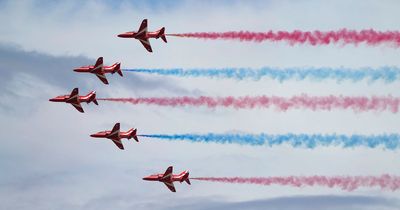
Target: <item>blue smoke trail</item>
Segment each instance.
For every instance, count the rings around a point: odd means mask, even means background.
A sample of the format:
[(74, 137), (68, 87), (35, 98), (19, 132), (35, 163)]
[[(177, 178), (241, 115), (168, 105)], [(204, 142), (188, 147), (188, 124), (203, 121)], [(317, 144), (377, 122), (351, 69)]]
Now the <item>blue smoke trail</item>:
[(370, 68), (350, 69), (344, 68), (303, 68), (305, 69), (297, 68), (288, 68), (284, 69), (265, 67), (260, 69), (244, 68), (205, 69), (182, 69), (178, 68), (174, 69), (124, 69), (124, 71), (162, 75), (166, 75), (184, 77), (199, 77), (222, 78), (228, 78), (240, 80), (247, 79), (259, 80), (264, 77), (265, 77), (283, 82), (287, 80), (303, 80), (308, 79), (315, 80), (332, 79), (338, 82), (345, 80), (349, 80), (355, 82), (366, 79), (370, 82), (373, 82), (377, 80), (381, 80), (387, 83), (390, 83), (400, 79), (400, 68), (394, 67), (383, 67), (374, 69)]
[(155, 138), (169, 140), (175, 140), (196, 142), (230, 144), (234, 144), (258, 146), (271, 146), (284, 144), (288, 144), (296, 148), (314, 148), (318, 146), (340, 146), (344, 148), (350, 148), (363, 146), (370, 148), (374, 148), (382, 146), (387, 149), (393, 150), (400, 147), (400, 136), (397, 134), (369, 135), (371, 136), (361, 135), (349, 135), (351, 136), (333, 134), (329, 135), (313, 134), (315, 135), (299, 134), (269, 135), (264, 133), (255, 135), (251, 134), (216, 134), (210, 133), (202, 135), (194, 134), (184, 134), (166, 135), (162, 134), (148, 135), (137, 135), (144, 137)]

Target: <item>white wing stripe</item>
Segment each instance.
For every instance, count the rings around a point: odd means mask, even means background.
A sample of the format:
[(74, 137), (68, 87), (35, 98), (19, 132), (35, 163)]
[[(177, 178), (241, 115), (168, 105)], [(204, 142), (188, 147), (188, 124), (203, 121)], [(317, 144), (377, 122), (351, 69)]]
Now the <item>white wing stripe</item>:
[(100, 72), (103, 72), (103, 64), (101, 64), (99, 65), (90, 72), (95, 72), (96, 70), (100, 68), (101, 69)]
[(136, 36), (137, 35), (139, 35), (147, 31), (147, 27), (146, 27), (141, 30), (142, 31), (137, 32)]
[(148, 40), (147, 38), (147, 40), (143, 39), (140, 39), (140, 40), (142, 43), (150, 46), (150, 44)]
[(119, 130), (115, 131), (112, 133), (108, 135), (110, 136), (114, 135), (119, 132)]
[(103, 74), (97, 74), (95, 75), (104, 79), (106, 79), (105, 75)]

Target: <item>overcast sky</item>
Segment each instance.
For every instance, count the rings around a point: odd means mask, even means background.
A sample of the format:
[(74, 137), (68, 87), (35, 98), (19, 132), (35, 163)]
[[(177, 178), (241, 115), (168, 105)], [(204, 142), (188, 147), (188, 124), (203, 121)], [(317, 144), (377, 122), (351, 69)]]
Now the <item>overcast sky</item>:
[(295, 149), (285, 145), (270, 148), (245, 146), (160, 141), (155, 139), (142, 139), (140, 143), (124, 140), (125, 150), (120, 152), (109, 140), (91, 139), (89, 134), (102, 130), (111, 129), (115, 122), (121, 122), (122, 131), (136, 126), (141, 134), (164, 133), (168, 134), (179, 133), (237, 132), (256, 133), (265, 132), (274, 134), (299, 133), (379, 134), (400, 132), (399, 115), (388, 112), (319, 111), (295, 110), (280, 112), (270, 109), (238, 110), (227, 108), (178, 108), (123, 104), (101, 101), (99, 106), (83, 104), (84, 114), (65, 104), (48, 102), (49, 98), (68, 93), (75, 87), (79, 87), (82, 95), (95, 89), (100, 97), (177, 96), (277, 95), (288, 96), (304, 93), (311, 95), (341, 94), (346, 95), (390, 95), (399, 97), (400, 82), (386, 83), (317, 81), (290, 81), (282, 83), (268, 79), (243, 81), (201, 78), (180, 78), (124, 72), (124, 77), (107, 75), (111, 85), (105, 86), (94, 75), (78, 74), (71, 70), (75, 67), (92, 64), (102, 55), (106, 64), (121, 62), (123, 68), (153, 68), (260, 67), (264, 66), (283, 67), (365, 67), (400, 66), (399, 49), (391, 46), (314, 46), (301, 45), (291, 46), (285, 43), (250, 43), (231, 41), (210, 41), (169, 37), (167, 44), (159, 40), (150, 40), (154, 53), (150, 54), (135, 40), (116, 38), (117, 34), (138, 28), (142, 19), (148, 18), (149, 30), (156, 30), (164, 26), (167, 33), (244, 30), (258, 31), (273, 30), (331, 30), (344, 28), (357, 29), (396, 30), (400, 28), (400, 2), (396, 0), (324, 1), (313, 0), (301, 1), (115, 1), (108, 0), (90, 1), (6, 1), (0, 1), (0, 151), (0, 209), (191, 209), (351, 209), (375, 209), (392, 210), (400, 208), (399, 192), (382, 191), (377, 188), (362, 188), (352, 192), (316, 187), (295, 188), (275, 186), (235, 185), (192, 181), (192, 185), (176, 184), (177, 193), (171, 193), (160, 183), (145, 182), (140, 178), (153, 173), (161, 173), (171, 164), (177, 172), (188, 169), (193, 176), (365, 175), (400, 174), (399, 152), (381, 149), (327, 147), (312, 149)]

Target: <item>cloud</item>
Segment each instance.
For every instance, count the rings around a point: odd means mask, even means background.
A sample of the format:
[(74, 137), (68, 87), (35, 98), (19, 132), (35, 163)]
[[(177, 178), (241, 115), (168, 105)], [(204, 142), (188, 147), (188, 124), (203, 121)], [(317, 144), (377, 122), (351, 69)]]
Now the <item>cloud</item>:
[(55, 86), (64, 87), (69, 87), (73, 84), (80, 86), (85, 86), (85, 80), (72, 72), (73, 68), (80, 65), (89, 64), (93, 63), (93, 60), (80, 56), (53, 56), (33, 51), (23, 51), (20, 47), (2, 43), (0, 43), (0, 61), (2, 64), (0, 75), (1, 86), (4, 88), (9, 80), (14, 76), (22, 73), (37, 77), (44, 80), (47, 83)]
[(359, 196), (355, 195), (351, 196), (320, 195), (312, 196), (301, 196), (283, 197), (268, 199), (254, 200), (242, 202), (232, 202), (226, 201), (222, 198), (201, 197), (197, 198), (170, 198), (167, 200), (163, 198), (157, 198), (158, 203), (138, 202), (132, 203), (132, 195), (108, 195), (110, 196), (101, 197), (86, 203), (81, 207), (76, 209), (106, 209), (110, 208), (127, 209), (134, 208), (140, 210), (148, 209), (159, 210), (170, 209), (183, 210), (187, 209), (196, 210), (239, 210), (243, 209), (256, 210), (335, 210), (339, 209), (354, 210), (372, 210), (376, 209), (387, 210), (394, 210), (399, 208), (399, 200), (380, 197), (366, 196)]
[[(154, 54), (147, 53), (137, 41), (118, 39), (115, 34), (136, 29), (143, 18), (149, 18), (151, 31), (166, 25), (167, 32), (220, 31), (243, 29), (254, 30), (272, 29), (283, 30), (299, 29), (374, 28), (382, 30), (398, 28), (398, 1), (377, 2), (372, 0), (362, 1), (337, 1), (329, 3), (317, 1), (256, 1), (180, 1), (172, 3), (161, 3), (157, 1), (75, 1), (0, 1), (0, 98), (0, 144), (0, 209), (111, 209), (158, 209), (175, 208), (186, 209), (259, 207), (270, 205), (279, 209), (279, 203), (289, 202), (287, 208), (296, 208), (291, 203), (312, 207), (308, 202), (316, 202), (322, 208), (341, 203), (349, 208), (369, 208), (362, 203), (368, 203), (377, 209), (392, 208), (391, 197), (399, 192), (383, 192), (373, 189), (360, 189), (359, 195), (379, 195), (381, 198), (368, 197), (363, 200), (353, 195), (338, 191), (313, 187), (296, 189), (273, 186), (229, 185), (214, 183), (194, 183), (190, 186), (177, 184), (178, 193), (172, 194), (161, 184), (141, 181), (142, 176), (161, 171), (173, 164), (177, 172), (187, 169), (195, 176), (227, 176), (322, 175), (399, 174), (399, 152), (362, 149), (346, 150), (330, 147), (313, 150), (292, 149), (284, 146), (271, 148), (230, 145), (197, 144), (143, 140), (139, 143), (124, 140), (125, 151), (119, 151), (111, 141), (89, 138), (90, 133), (111, 128), (115, 122), (120, 122), (123, 130), (136, 126), (140, 133), (195, 133), (236, 131), (254, 133), (266, 132), (276, 134), (289, 132), (298, 133), (346, 133), (375, 134), (385, 132), (399, 132), (399, 115), (368, 113), (357, 115), (351, 112), (322, 112), (292, 111), (285, 113), (276, 113), (270, 110), (230, 110), (194, 108), (163, 108), (151, 106), (134, 106), (102, 102), (99, 106), (84, 105), (85, 114), (78, 113), (73, 107), (47, 102), (48, 98), (69, 92), (73, 87), (81, 87), (81, 94), (95, 89), (100, 97), (147, 97), (193, 95), (201, 93), (212, 96), (265, 94), (287, 96), (305, 92), (312, 95), (341, 94), (356, 95), (391, 94), (397, 97), (400, 83), (384, 85), (380, 83), (368, 84), (294, 82), (280, 84), (270, 80), (244, 81), (176, 78), (125, 73), (124, 78), (109, 74), (110, 86), (102, 85), (95, 76), (75, 73), (71, 69), (77, 66), (93, 64), (97, 56), (103, 56), (106, 64), (121, 61), (123, 68), (215, 67), (308, 66), (349, 67), (399, 65), (398, 49), (382, 47), (312, 47), (269, 43), (212, 42), (172, 38), (166, 43), (151, 39)], [(311, 199), (306, 195), (321, 195), (340, 194), (340, 198), (318, 196)], [(281, 197), (286, 199), (276, 201), (270, 197)], [(306, 197), (291, 197), (300, 194)]]
[[(334, 210), (338, 209), (357, 210), (370, 210), (374, 209), (391, 210), (396, 210), (399, 206), (399, 201), (397, 200), (379, 197), (361, 196), (339, 196), (323, 195), (321, 196), (303, 196), (283, 197), (271, 199), (265, 199), (243, 202), (233, 202), (207, 201), (202, 201), (194, 203), (188, 203), (175, 206), (173, 209), (191, 209), (196, 210), (215, 209), (224, 210), (222, 209), (237, 210), (243, 209), (256, 210), (269, 210), (267, 209), (276, 210)], [(201, 203), (204, 205), (199, 205)]]
[[(162, 90), (166, 92), (179, 93), (187, 93), (187, 91), (172, 82), (160, 79), (148, 78), (137, 75), (126, 75), (122, 78), (116, 75), (106, 75), (112, 84), (108, 86), (103, 85), (94, 75), (84, 74), (79, 74), (72, 71), (75, 67), (86, 65), (91, 65), (96, 61), (83, 56), (54, 56), (34, 51), (24, 51), (20, 47), (10, 44), (0, 43), (0, 63), (2, 64), (0, 72), (0, 89), (4, 90), (0, 94), (3, 99), (0, 103), (0, 109), (5, 113), (11, 113), (16, 114), (25, 110), (35, 110), (37, 100), (46, 100), (51, 97), (56, 96), (50, 94), (67, 94), (75, 87), (79, 87), (81, 91), (80, 95), (95, 89), (100, 97), (107, 97), (110, 93), (110, 86), (116, 86), (120, 89), (131, 89), (134, 93), (147, 92)], [(29, 107), (24, 105), (29, 103)]]
[[(224, 67), (228, 66), (243, 67), (257, 67), (266, 65), (279, 66), (361, 66), (378, 66), (382, 64), (393, 65), (399, 64), (396, 54), (397, 50), (389, 47), (380, 47), (372, 48), (361, 45), (357, 47), (350, 46), (343, 48), (335, 46), (316, 47), (302, 46), (293, 47), (283, 43), (265, 43), (261, 44), (219, 41), (192, 40), (170, 37), (167, 44), (157, 40), (151, 40), (154, 52), (150, 54), (135, 40), (120, 39), (115, 36), (119, 33), (137, 29), (143, 18), (149, 18), (149, 30), (155, 30), (165, 26), (168, 33), (207, 31), (253, 30), (291, 30), (295, 29), (310, 30), (328, 30), (346, 27), (356, 29), (373, 28), (377, 30), (396, 29), (399, 15), (396, 9), (399, 2), (394, 0), (388, 1), (384, 4), (370, 0), (360, 2), (344, 0), (321, 4), (318, 0), (310, 1), (237, 1), (231, 2), (221, 1), (181, 1), (175, 5), (160, 3), (137, 1), (120, 1), (116, 3), (107, 1), (73, 1), (52, 3), (48, 6), (45, 1), (27, 1), (21, 2), (7, 1), (0, 14), (0, 24), (4, 26), (0, 31), (0, 41), (16, 43), (29, 50), (36, 50), (54, 55), (83, 55), (94, 58), (101, 54), (108, 60), (120, 60), (126, 67)], [(374, 16), (369, 15), (374, 11)], [(30, 36), (26, 38), (28, 31)], [(370, 57), (375, 59), (365, 59)]]
[[(7, 85), (7, 81), (12, 77), (19, 73), (29, 74), (29, 75), (40, 78), (50, 85), (61, 87), (74, 87), (72, 86), (87, 87), (93, 86), (108, 87), (103, 85), (102, 85), (94, 75), (77, 74), (71, 70), (76, 67), (94, 64), (96, 58), (90, 59), (83, 56), (55, 56), (35, 51), (24, 51), (21, 47), (4, 43), (0, 43), (0, 61), (2, 64), (0, 74), (0, 85), (3, 87)], [(107, 75), (111, 80), (115, 80), (114, 83), (119, 83), (125, 85), (135, 85), (135, 89), (141, 90), (145, 90), (150, 88), (155, 89), (165, 88), (178, 89), (177, 86), (172, 84), (167, 81), (163, 81), (160, 79), (147, 79), (139, 75), (131, 76), (125, 76), (123, 79), (116, 75)], [(105, 66), (112, 61), (106, 60)], [(90, 83), (95, 83), (95, 85)]]

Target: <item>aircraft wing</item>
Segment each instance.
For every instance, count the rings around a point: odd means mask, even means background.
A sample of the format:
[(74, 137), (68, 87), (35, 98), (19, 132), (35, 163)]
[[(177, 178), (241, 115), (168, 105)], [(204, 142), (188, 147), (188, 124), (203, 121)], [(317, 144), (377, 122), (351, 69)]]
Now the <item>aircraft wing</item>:
[(107, 137), (108, 138), (115, 140), (121, 141), (120, 140), (119, 134), (120, 132), (120, 123), (116, 123), (110, 133)]
[(165, 173), (164, 173), (162, 178), (165, 179), (166, 178), (170, 178), (168, 177), (172, 176), (173, 171), (173, 167), (171, 166), (170, 166), (166, 169)]
[(78, 96), (79, 92), (78, 88), (74, 88), (71, 92), (70, 96), (71, 98), (76, 97)]
[(71, 103), (79, 112), (84, 113), (84, 111), (81, 105), (79, 104), (81, 103)]
[(170, 191), (175, 192), (176, 192), (176, 190), (174, 186), (173, 182), (163, 182), (167, 187)]
[(152, 49), (150, 44), (149, 39), (145, 38), (141, 39), (143, 38), (139, 39), (139, 40), (146, 49), (147, 51), (152, 52)]
[(73, 105), (78, 111), (83, 113), (84, 112), (82, 107), (78, 99), (79, 95), (78, 96), (79, 92), (78, 88), (74, 88), (71, 93), (67, 101), (69, 103)]
[(105, 84), (109, 84), (107, 79), (104, 73), (96, 73), (96, 76)]
[(115, 144), (116, 146), (122, 150), (124, 150), (124, 147), (121, 141), (122, 140), (116, 140), (112, 139), (112, 140)]
[(111, 135), (120, 131), (120, 123), (116, 123), (113, 128), (110, 135)]
[(79, 103), (78, 100), (79, 95), (78, 97), (79, 92), (78, 88), (74, 88), (69, 96), (69, 99), (68, 97), (67, 102), (72, 103)]
[(146, 35), (147, 31), (147, 19), (144, 19), (141, 24), (138, 31), (137, 30), (136, 37), (140, 37), (144, 35)]
[(90, 72), (94, 74), (105, 84), (109, 84), (104, 72), (103, 67), (103, 58), (101, 57), (99, 57), (96, 62), (96, 63), (93, 68)]
[(103, 58), (101, 57), (99, 57), (96, 62), (94, 66), (93, 67), (90, 72), (96, 74), (104, 74), (103, 67)]
[(96, 61), (94, 68), (95, 67), (100, 66), (101, 65), (102, 67), (103, 63), (103, 57), (99, 57)]

